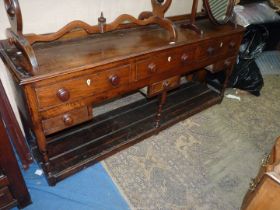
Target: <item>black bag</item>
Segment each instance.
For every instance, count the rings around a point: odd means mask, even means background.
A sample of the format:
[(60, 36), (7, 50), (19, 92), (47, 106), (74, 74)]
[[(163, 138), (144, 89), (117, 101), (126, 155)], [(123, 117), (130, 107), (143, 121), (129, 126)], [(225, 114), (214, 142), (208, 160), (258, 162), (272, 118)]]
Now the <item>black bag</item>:
[(228, 87), (238, 88), (249, 92), (256, 96), (260, 96), (260, 92), (264, 84), (263, 78), (261, 74), (260, 70), (254, 60), (260, 55), (264, 48), (269, 35), (267, 28), (261, 25), (253, 25), (248, 27), (245, 33), (240, 49), (239, 57), (238, 62), (235, 66), (231, 76), (229, 80)]
[(228, 86), (240, 89), (245, 90), (256, 96), (260, 96), (260, 91), (262, 88), (264, 84), (263, 78), (259, 69), (253, 58), (249, 60), (240, 59), (238, 64), (234, 67), (234, 70), (230, 78)]

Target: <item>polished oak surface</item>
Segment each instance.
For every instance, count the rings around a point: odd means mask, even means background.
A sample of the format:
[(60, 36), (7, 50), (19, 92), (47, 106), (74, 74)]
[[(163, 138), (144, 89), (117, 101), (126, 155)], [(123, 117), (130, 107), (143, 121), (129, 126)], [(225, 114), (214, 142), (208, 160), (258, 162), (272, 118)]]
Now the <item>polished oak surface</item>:
[[(100, 35), (91, 35), (81, 39), (52, 42), (52, 43), (35, 44), (33, 47), (38, 61), (39, 70), (34, 76), (27, 78), (18, 75), (19, 79), (24, 83), (47, 78), (55, 75), (59, 75), (91, 68), (125, 59), (134, 58), (143, 54), (155, 52), (181, 46), (188, 44), (194, 44), (200, 41), (205, 41), (229, 35), (232, 36), (241, 32), (243, 29), (230, 24), (221, 27), (210, 24), (208, 20), (197, 21), (199, 27), (203, 28), (204, 33), (203, 37), (197, 36), (197, 34), (192, 31), (183, 29), (180, 27), (176, 27), (177, 37), (175, 44), (169, 44), (169, 40), (168, 33), (159, 27), (153, 26), (142, 28), (128, 29)], [(12, 50), (8, 55), (18, 61), (27, 64), (23, 55), (17, 55)]]

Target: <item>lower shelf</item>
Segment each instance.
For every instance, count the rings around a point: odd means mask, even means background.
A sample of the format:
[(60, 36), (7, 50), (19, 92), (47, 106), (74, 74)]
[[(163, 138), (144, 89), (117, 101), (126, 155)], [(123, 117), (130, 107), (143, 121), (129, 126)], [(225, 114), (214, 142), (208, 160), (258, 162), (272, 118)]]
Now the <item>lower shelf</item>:
[(16, 200), (14, 200), (8, 203), (9, 204), (5, 204), (2, 206), (3, 205), (0, 206), (0, 210), (4, 210), (11, 209), (17, 206), (18, 204)]
[(89, 122), (63, 132), (53, 135), (48, 138), (48, 147), (51, 169), (51, 173), (48, 173), (47, 177), (50, 185), (54, 185), (59, 181), (107, 157), (144, 139), (159, 132), (164, 129), (200, 111), (220, 102), (222, 98), (219, 94), (210, 89), (206, 86), (198, 83), (189, 82), (175, 91), (169, 93), (163, 110), (159, 128), (155, 127), (156, 112), (158, 107), (158, 98), (148, 100), (144, 99), (98, 116)]

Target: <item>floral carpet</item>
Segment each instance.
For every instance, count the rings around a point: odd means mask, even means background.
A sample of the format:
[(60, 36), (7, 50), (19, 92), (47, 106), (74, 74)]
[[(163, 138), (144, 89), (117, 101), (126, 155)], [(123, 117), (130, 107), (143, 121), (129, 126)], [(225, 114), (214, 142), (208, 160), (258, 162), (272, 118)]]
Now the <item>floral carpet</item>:
[[(256, 176), (263, 154), (269, 152), (275, 140), (280, 134), (280, 76), (265, 76), (265, 84), (260, 97), (245, 94), (241, 96), (241, 101), (225, 98), (221, 104), (214, 106), (151, 137), (105, 160), (103, 164), (129, 204), (131, 209), (144, 210), (218, 210), (232, 210), (239, 209), (244, 195), (248, 188), (250, 178)], [(226, 92), (233, 93), (233, 89)]]

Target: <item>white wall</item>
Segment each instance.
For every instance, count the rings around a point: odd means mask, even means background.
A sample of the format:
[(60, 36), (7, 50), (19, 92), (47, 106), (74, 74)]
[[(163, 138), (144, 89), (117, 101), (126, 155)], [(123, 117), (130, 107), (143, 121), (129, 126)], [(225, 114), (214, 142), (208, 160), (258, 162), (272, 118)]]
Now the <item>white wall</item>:
[[(126, 13), (137, 17), (141, 11), (151, 10), (151, 4), (150, 0), (80, 0), (82, 1), (73, 0), (19, 0), (22, 12), (24, 33), (46, 33), (55, 32), (68, 23), (73, 20), (82, 20), (92, 25), (97, 24), (97, 19), (100, 15), (102, 10), (109, 23), (121, 14)], [(190, 13), (192, 4), (192, 0), (174, 0), (166, 16), (172, 16)], [(12, 88), (6, 73), (4, 64), (0, 60), (0, 76), (7, 93), (18, 118), (18, 115), (13, 97)], [(0, 6), (0, 39), (6, 39), (5, 31), (9, 26), (9, 22), (4, 7), (4, 1), (1, 1)]]

